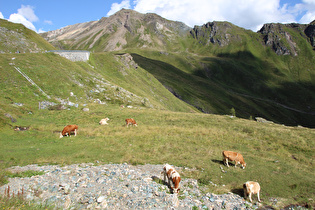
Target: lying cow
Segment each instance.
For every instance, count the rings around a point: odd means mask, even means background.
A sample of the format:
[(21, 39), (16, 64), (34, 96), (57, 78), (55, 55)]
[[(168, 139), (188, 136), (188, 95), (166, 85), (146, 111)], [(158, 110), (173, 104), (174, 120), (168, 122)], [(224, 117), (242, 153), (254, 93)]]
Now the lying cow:
[(245, 200), (249, 195), (249, 199), (251, 203), (252, 201), (251, 195), (253, 194), (257, 194), (258, 200), (260, 203), (260, 195), (259, 197), (260, 191), (260, 186), (258, 182), (248, 181), (247, 182), (243, 184), (244, 196)]
[(172, 192), (175, 193), (179, 193), (180, 189), (180, 184), (181, 178), (179, 174), (175, 169), (174, 167), (168, 164), (165, 164), (163, 168), (162, 174), (163, 172), (164, 176), (164, 182), (166, 182), (166, 176), (168, 180), (168, 184), (170, 187)]
[(127, 128), (129, 125), (136, 126), (137, 126), (137, 125), (136, 121), (132, 118), (127, 119), (125, 120)]
[(109, 118), (103, 118), (105, 119), (101, 119), (99, 123), (99, 125), (108, 125), (108, 123), (107, 123), (109, 120)]
[(243, 157), (240, 153), (229, 151), (224, 151), (222, 152), (223, 158), (223, 163), (227, 165), (229, 168), (228, 161), (235, 161), (235, 166), (236, 168), (237, 164), (241, 164), (243, 169), (245, 169), (246, 165), (246, 164)]
[(64, 136), (70, 136), (71, 138), (71, 133), (73, 132), (75, 136), (76, 136), (78, 128), (78, 126), (76, 125), (68, 125), (64, 127), (64, 128), (60, 134), (60, 138), (62, 138)]

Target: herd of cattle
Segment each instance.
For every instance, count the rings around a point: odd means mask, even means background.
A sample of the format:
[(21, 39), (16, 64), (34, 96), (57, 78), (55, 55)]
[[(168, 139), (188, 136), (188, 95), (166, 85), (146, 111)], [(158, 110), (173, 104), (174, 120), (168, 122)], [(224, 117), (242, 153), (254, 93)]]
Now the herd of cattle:
[[(180, 184), (181, 178), (179, 174), (175, 169), (174, 167), (168, 164), (165, 164), (161, 173), (164, 175), (164, 182), (168, 184), (170, 188), (172, 193), (179, 193), (180, 189)], [(223, 158), (223, 164), (229, 167), (228, 161), (232, 161), (231, 162), (235, 161), (235, 168), (239, 163), (244, 170), (246, 166), (243, 156), (239, 153), (231, 151), (224, 151), (222, 152)], [(243, 184), (244, 196), (245, 200), (248, 196), (251, 203), (252, 201), (252, 197), (251, 199), (252, 194), (257, 194), (258, 201), (260, 202), (260, 186), (258, 182), (251, 181), (247, 181), (247, 182)], [(62, 131), (60, 134), (60, 138), (64, 137), (65, 136), (71, 136), (71, 134), (77, 135), (78, 126), (76, 125), (67, 125)], [(129, 118), (125, 120), (127, 128), (129, 125), (133, 126), (137, 126), (136, 122), (133, 118)], [(107, 125), (109, 120), (109, 118), (103, 118), (99, 123), (99, 125)]]

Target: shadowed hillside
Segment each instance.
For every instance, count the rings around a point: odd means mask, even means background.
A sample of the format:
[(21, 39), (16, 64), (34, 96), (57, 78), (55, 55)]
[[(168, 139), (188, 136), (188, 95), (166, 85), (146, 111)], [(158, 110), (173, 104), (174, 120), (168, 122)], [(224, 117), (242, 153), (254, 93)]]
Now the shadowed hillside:
[(227, 22), (210, 22), (203, 25), (190, 28), (182, 23), (167, 20), (154, 14), (143, 14), (130, 10), (122, 10), (111, 16), (94, 22), (69, 26), (62, 29), (41, 34), (57, 47), (68, 49), (86, 49), (94, 51), (117, 51), (121, 53), (130, 52), (138, 65), (152, 74), (172, 93), (177, 97), (206, 113), (231, 114), (231, 109), (235, 109), (238, 117), (246, 118), (263, 117), (278, 123), (289, 125), (301, 125), (315, 128), (315, 84), (314, 52), (313, 48), (314, 32), (314, 23), (306, 24), (266, 24), (256, 33), (239, 27)]

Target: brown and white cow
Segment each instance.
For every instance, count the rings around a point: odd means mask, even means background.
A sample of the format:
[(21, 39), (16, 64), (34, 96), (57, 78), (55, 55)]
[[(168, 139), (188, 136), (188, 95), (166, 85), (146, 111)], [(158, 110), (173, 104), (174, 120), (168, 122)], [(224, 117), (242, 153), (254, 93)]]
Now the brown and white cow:
[(71, 138), (71, 133), (73, 132), (75, 136), (76, 136), (78, 128), (78, 126), (76, 125), (68, 125), (64, 127), (64, 128), (60, 134), (60, 138), (62, 138), (64, 136), (70, 136)]
[(227, 165), (229, 168), (228, 161), (235, 161), (235, 166), (236, 168), (237, 164), (241, 164), (243, 169), (245, 169), (246, 165), (246, 164), (242, 155), (239, 153), (231, 151), (224, 151), (222, 152), (223, 158), (223, 163)]
[(108, 123), (107, 123), (109, 120), (109, 118), (103, 118), (105, 119), (101, 119), (99, 123), (99, 125), (108, 125)]
[(249, 197), (250, 202), (252, 202), (252, 200), (251, 195), (253, 194), (257, 194), (258, 200), (260, 203), (260, 186), (258, 182), (251, 181), (247, 181), (247, 182), (243, 184), (244, 196), (245, 200), (246, 199), (248, 195)]
[(165, 164), (163, 168), (162, 174), (163, 172), (164, 176), (164, 182), (166, 182), (166, 176), (168, 180), (168, 184), (170, 187), (172, 192), (175, 193), (179, 193), (180, 189), (180, 184), (181, 178), (179, 174), (175, 169), (174, 167), (168, 164)]
[(132, 118), (127, 118), (129, 119), (125, 119), (126, 124), (127, 128), (129, 125), (136, 126), (137, 126), (137, 125), (136, 121)]

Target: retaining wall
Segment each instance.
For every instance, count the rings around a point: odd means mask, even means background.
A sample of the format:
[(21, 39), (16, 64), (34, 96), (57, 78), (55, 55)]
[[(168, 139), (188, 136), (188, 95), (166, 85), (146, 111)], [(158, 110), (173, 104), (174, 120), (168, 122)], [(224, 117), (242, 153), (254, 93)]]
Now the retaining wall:
[(72, 61), (85, 61), (89, 60), (90, 52), (88, 51), (84, 51), (72, 50), (74, 51), (68, 50), (52, 50), (48, 52), (52, 52), (68, 59)]

